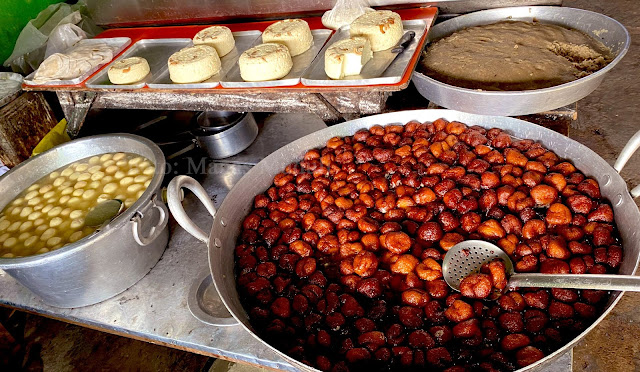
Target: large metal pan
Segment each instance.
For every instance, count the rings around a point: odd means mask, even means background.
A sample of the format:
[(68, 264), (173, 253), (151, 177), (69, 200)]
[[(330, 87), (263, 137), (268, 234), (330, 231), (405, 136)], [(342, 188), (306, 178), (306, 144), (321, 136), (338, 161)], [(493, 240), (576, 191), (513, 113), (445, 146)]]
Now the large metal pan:
[(599, 13), (573, 8), (546, 6), (516, 7), (486, 10), (457, 17), (439, 24), (432, 28), (428, 35), (428, 42), (440, 39), (464, 28), (507, 20), (539, 21), (543, 23), (560, 25), (579, 30), (595, 38), (611, 49), (616, 57), (609, 65), (592, 74), (571, 82), (547, 88), (522, 91), (486, 91), (463, 88), (443, 83), (416, 71), (412, 79), (419, 92), (427, 99), (443, 107), (476, 114), (510, 116), (533, 114), (561, 107), (584, 98), (596, 89), (604, 79), (607, 72), (611, 70), (625, 55), (630, 45), (629, 33), (622, 24), (615, 20)]
[[(620, 270), (621, 274), (634, 275), (640, 256), (640, 237), (637, 232), (640, 221), (640, 213), (624, 181), (618, 173), (632, 154), (640, 145), (640, 133), (633, 138), (622, 153), (615, 169), (589, 148), (567, 137), (546, 128), (513, 118), (475, 115), (448, 110), (416, 110), (377, 115), (346, 122), (306, 136), (281, 148), (264, 159), (248, 172), (233, 188), (224, 200), (217, 212), (205, 190), (192, 178), (181, 176), (172, 179), (168, 189), (169, 208), (180, 225), (208, 246), (209, 260), (213, 282), (222, 300), (235, 319), (253, 336), (262, 341), (250, 324), (248, 316), (240, 301), (236, 288), (234, 269), (234, 250), (242, 222), (252, 207), (254, 196), (263, 192), (272, 185), (273, 177), (291, 163), (300, 161), (307, 150), (324, 146), (327, 140), (335, 136), (351, 136), (359, 129), (369, 128), (377, 124), (384, 125), (394, 123), (404, 124), (413, 120), (424, 122), (443, 118), (450, 121), (456, 120), (471, 125), (479, 125), (486, 128), (501, 128), (516, 137), (538, 141), (562, 158), (569, 159), (588, 176), (594, 177), (600, 183), (602, 194), (611, 201), (623, 242), (625, 255)], [(203, 203), (214, 218), (210, 235), (199, 229), (187, 216), (180, 202), (180, 192), (182, 187), (192, 190)], [(621, 298), (622, 292), (615, 292), (609, 301), (604, 312), (591, 326), (560, 349), (534, 364), (522, 369), (528, 371), (538, 370), (550, 364), (581, 339), (601, 321)], [(270, 348), (301, 370), (317, 371), (289, 357), (267, 344)], [(633, 195), (640, 194), (640, 190)]]

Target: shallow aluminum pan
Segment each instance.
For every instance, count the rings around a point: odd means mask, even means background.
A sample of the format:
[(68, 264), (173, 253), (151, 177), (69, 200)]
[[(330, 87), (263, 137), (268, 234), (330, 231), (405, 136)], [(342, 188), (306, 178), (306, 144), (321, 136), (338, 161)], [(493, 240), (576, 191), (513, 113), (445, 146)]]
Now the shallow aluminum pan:
[[(247, 82), (242, 79), (237, 61), (231, 70), (219, 83), (226, 88), (241, 88), (264, 87), (292, 86), (299, 83), (301, 78), (309, 67), (316, 56), (329, 38), (333, 31), (326, 29), (317, 29), (311, 31), (313, 36), (313, 44), (310, 49), (303, 53), (292, 58), (293, 66), (289, 74), (282, 78), (277, 80), (264, 81), (260, 82)], [(262, 44), (262, 38), (258, 37), (251, 46), (252, 47)]]
[(395, 84), (400, 82), (409, 65), (410, 62), (417, 50), (418, 45), (425, 32), (427, 25), (424, 20), (408, 20), (403, 22), (404, 32), (412, 30), (416, 33), (414, 38), (409, 45), (389, 66), (381, 75), (374, 76), (368, 68), (375, 65), (381, 54), (377, 52), (373, 52), (373, 58), (362, 69), (361, 74), (352, 76), (347, 76), (339, 80), (330, 79), (326, 74), (325, 69), (325, 52), (333, 43), (350, 37), (349, 27), (345, 26), (339, 29), (330, 39), (325, 46), (316, 57), (311, 66), (303, 76), (301, 80), (303, 85), (312, 86), (358, 86), (388, 84)]
[[(126, 51), (115, 61), (108, 65), (86, 83), (87, 88), (102, 89), (125, 89), (129, 90), (136, 89), (140, 89), (146, 86), (147, 82), (151, 81), (154, 76), (158, 76), (168, 69), (167, 61), (171, 54), (187, 46), (191, 45), (191, 39), (187, 38), (168, 38), (166, 39), (144, 39), (137, 42)], [(150, 68), (150, 72), (147, 77), (141, 81), (133, 84), (114, 84), (109, 80), (108, 71), (112, 64), (119, 60), (131, 57), (141, 57), (147, 60)]]
[[(238, 235), (241, 230), (242, 222), (253, 205), (253, 197), (263, 192), (272, 185), (274, 176), (291, 163), (300, 161), (308, 150), (324, 146), (329, 139), (336, 136), (351, 136), (360, 129), (369, 128), (375, 125), (404, 124), (414, 120), (422, 122), (443, 118), (450, 121), (459, 121), (471, 126), (478, 125), (487, 128), (500, 128), (515, 137), (531, 139), (540, 143), (557, 154), (561, 158), (571, 160), (575, 166), (600, 184), (602, 195), (611, 201), (617, 226), (623, 242), (624, 256), (619, 270), (619, 274), (634, 275), (640, 256), (640, 236), (637, 231), (640, 224), (640, 212), (632, 196), (640, 196), (640, 190), (635, 189), (629, 194), (626, 183), (618, 173), (634, 151), (640, 147), (640, 133), (634, 136), (622, 152), (614, 168), (591, 149), (555, 131), (515, 118), (469, 114), (450, 110), (433, 110), (429, 109), (398, 112), (371, 116), (346, 122), (312, 133), (281, 148), (265, 158), (250, 170), (237, 182), (216, 211), (207, 193), (194, 179), (184, 176), (175, 177), (168, 186), (168, 204), (173, 216), (182, 227), (208, 246), (209, 262), (214, 285), (227, 309), (243, 328), (293, 365), (303, 371), (319, 371), (293, 359), (265, 342), (255, 333), (248, 316), (240, 301), (236, 286), (234, 252)], [(588, 328), (557, 350), (537, 362), (518, 371), (539, 371), (551, 365), (600, 323), (619, 301), (623, 292), (615, 291), (611, 296), (602, 314)], [(180, 199), (181, 187), (189, 188), (203, 203), (214, 218), (211, 230), (207, 232), (203, 231), (190, 220), (182, 207)]]
[(163, 73), (146, 85), (152, 89), (193, 89), (212, 88), (218, 86), (221, 80), (234, 66), (237, 62), (239, 57), (242, 53), (253, 45), (257, 38), (261, 35), (261, 31), (254, 30), (250, 31), (233, 32), (235, 43), (235, 48), (230, 52), (221, 58), (221, 72), (203, 82), (199, 83), (179, 84), (173, 83), (170, 79), (168, 69)]
[[(113, 38), (84, 39), (79, 41), (73, 46), (66, 50), (65, 52), (69, 52), (74, 48), (78, 46), (85, 45), (106, 44), (115, 47), (113, 54), (114, 57), (124, 50), (131, 43), (131, 39), (128, 37), (117, 37)], [(24, 83), (31, 86), (48, 86), (71, 85), (75, 85), (79, 84), (101, 68), (105, 64), (101, 64), (93, 68), (84, 74), (76, 78), (67, 80), (58, 80), (42, 83), (33, 82), (32, 80), (35, 75), (35, 71), (30, 74), (25, 78)]]
[(606, 73), (612, 69), (625, 55), (630, 45), (629, 33), (622, 24), (611, 18), (595, 12), (572, 8), (545, 6), (538, 7), (517, 7), (487, 10), (460, 16), (437, 25), (429, 31), (428, 42), (447, 36), (456, 31), (464, 28), (506, 20), (518, 20), (531, 21), (535, 19), (543, 23), (557, 24), (582, 31), (600, 41), (612, 50), (616, 57), (609, 65), (590, 75), (571, 82), (548, 88), (523, 91), (486, 91), (461, 88), (440, 82), (416, 71), (413, 77), (413, 82), (420, 93), (429, 100), (444, 107), (477, 114), (511, 116), (532, 114), (547, 111), (573, 103), (585, 97), (597, 88), (604, 79)]

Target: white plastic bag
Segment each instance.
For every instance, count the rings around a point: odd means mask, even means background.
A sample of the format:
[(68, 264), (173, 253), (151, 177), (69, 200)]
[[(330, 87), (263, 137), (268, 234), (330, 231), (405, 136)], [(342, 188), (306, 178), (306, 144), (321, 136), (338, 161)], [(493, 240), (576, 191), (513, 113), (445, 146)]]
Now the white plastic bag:
[[(103, 30), (96, 26), (89, 17), (84, 2), (80, 0), (77, 4), (73, 5), (62, 3), (52, 4), (41, 12), (24, 27), (17, 40), (12, 54), (2, 65), (6, 67), (10, 67), (13, 71), (26, 75), (38, 68), (39, 64), (44, 60), (47, 49), (47, 43), (54, 30), (60, 25), (71, 23), (75, 24), (86, 33), (87, 37), (93, 37)], [(53, 50), (50, 54), (54, 54)]]
[(373, 11), (368, 5), (368, 0), (337, 0), (337, 1), (333, 8), (322, 15), (322, 22), (324, 26), (335, 30), (345, 25), (349, 25), (358, 17), (366, 12)]
[(79, 41), (87, 38), (87, 34), (79, 27), (72, 23), (68, 23), (57, 26), (50, 35), (46, 46), (45, 59), (56, 53), (61, 53), (68, 49)]

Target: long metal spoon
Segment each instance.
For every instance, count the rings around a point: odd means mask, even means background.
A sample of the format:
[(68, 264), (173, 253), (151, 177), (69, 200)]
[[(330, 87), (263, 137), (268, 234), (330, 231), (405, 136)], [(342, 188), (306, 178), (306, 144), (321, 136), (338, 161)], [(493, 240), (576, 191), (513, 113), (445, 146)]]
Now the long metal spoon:
[(105, 224), (109, 222), (114, 218), (120, 214), (124, 209), (124, 204), (121, 200), (117, 199), (110, 199), (97, 204), (95, 207), (88, 211), (84, 218), (85, 226), (94, 227), (101, 227)]
[(482, 265), (495, 259), (500, 259), (504, 261), (508, 278), (508, 289), (519, 287), (564, 288), (627, 291), (640, 292), (640, 277), (629, 275), (595, 274), (554, 274), (532, 273), (514, 273), (512, 261), (506, 253), (494, 244), (485, 241), (469, 240), (454, 245), (445, 255), (442, 266), (444, 278), (448, 285), (455, 290), (459, 291), (460, 283), (468, 275), (479, 272)]

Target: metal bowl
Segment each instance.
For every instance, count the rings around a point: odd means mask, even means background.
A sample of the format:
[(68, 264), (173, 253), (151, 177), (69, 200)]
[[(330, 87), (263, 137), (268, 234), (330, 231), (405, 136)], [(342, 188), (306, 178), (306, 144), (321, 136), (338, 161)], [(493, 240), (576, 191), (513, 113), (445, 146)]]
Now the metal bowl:
[(159, 194), (165, 170), (165, 158), (159, 147), (145, 138), (127, 134), (94, 136), (72, 141), (56, 147), (22, 163), (0, 178), (0, 210), (33, 183), (61, 167), (91, 156), (114, 152), (127, 152), (146, 157), (155, 165), (155, 173), (148, 187), (140, 198), (130, 207), (97, 232), (57, 250), (42, 254), (18, 258), (0, 258), (0, 268), (52, 306), (68, 308), (95, 304), (123, 292), (147, 274), (160, 258), (168, 243), (168, 210)]
[(605, 75), (621, 60), (628, 50), (630, 43), (629, 33), (624, 26), (614, 19), (598, 13), (579, 9), (549, 6), (516, 7), (486, 10), (460, 16), (434, 26), (428, 34), (428, 42), (440, 39), (462, 29), (474, 26), (488, 24), (506, 20), (539, 21), (543, 23), (560, 25), (581, 31), (595, 38), (611, 49), (615, 57), (613, 61), (602, 69), (592, 74), (571, 82), (547, 88), (521, 91), (485, 91), (462, 88), (440, 82), (417, 71), (413, 74), (413, 81), (420, 94), (429, 100), (443, 107), (470, 113), (489, 115), (508, 116), (525, 115), (547, 111), (564, 106), (582, 99), (596, 89), (604, 79)]
[[(205, 127), (201, 126), (192, 132), (195, 137), (197, 143), (207, 154), (211, 159), (221, 159), (236, 155), (250, 146), (258, 135), (259, 129), (253, 115), (249, 111), (244, 113), (235, 113), (229, 117), (231, 120), (224, 126), (218, 125), (217, 129), (221, 127), (224, 129), (219, 130), (215, 130), (211, 127)], [(209, 112), (203, 112), (198, 118), (198, 124), (203, 116), (210, 117)]]

